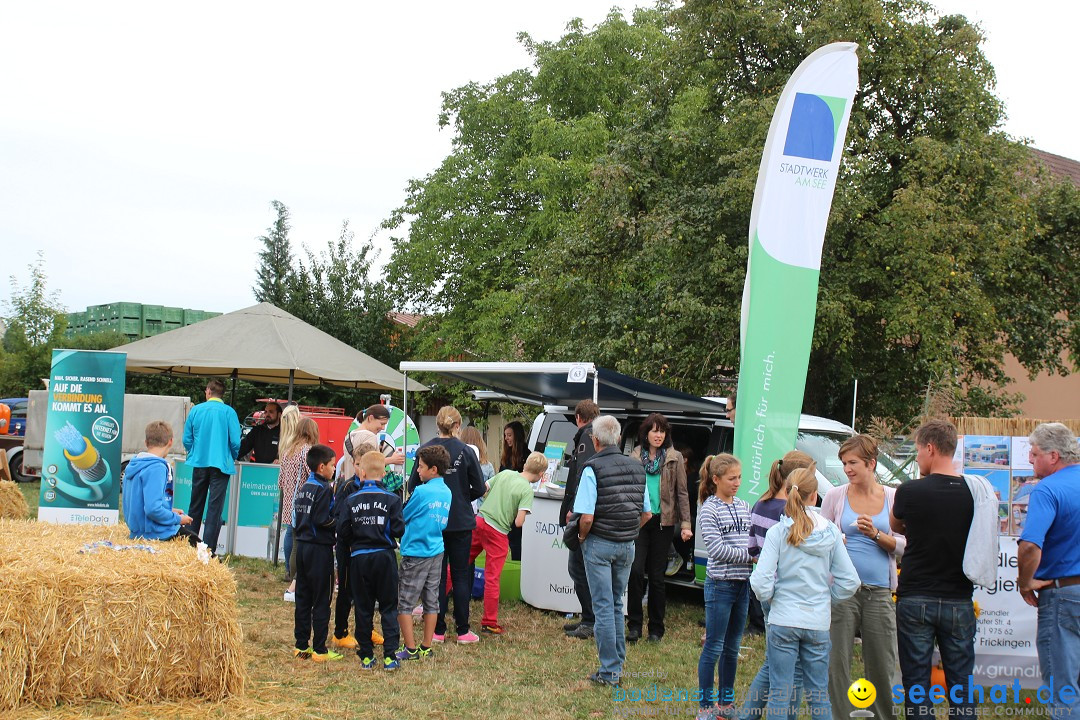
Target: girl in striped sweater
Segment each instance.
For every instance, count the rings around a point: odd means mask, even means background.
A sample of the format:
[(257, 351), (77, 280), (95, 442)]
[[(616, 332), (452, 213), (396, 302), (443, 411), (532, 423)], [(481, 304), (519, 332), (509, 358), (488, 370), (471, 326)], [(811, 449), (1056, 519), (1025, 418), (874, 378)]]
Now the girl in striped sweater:
[[(730, 453), (707, 457), (701, 467), (699, 498), (702, 504), (697, 517), (698, 529), (708, 553), (707, 576), (704, 589), (706, 613), (706, 636), (698, 667), (700, 697), (698, 718), (708, 720), (718, 717), (730, 717), (734, 711), (734, 686), (740, 643), (746, 621), (752, 560), (747, 548), (750, 528), (750, 509), (747, 503), (735, 496), (741, 481), (741, 464)], [(712, 686), (719, 661), (719, 677), (716, 689)]]

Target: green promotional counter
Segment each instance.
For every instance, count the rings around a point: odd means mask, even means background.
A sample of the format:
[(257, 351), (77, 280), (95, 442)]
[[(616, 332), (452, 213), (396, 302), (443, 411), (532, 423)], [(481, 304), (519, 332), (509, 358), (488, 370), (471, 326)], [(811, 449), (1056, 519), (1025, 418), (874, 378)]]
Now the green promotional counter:
[[(279, 508), (278, 466), (252, 463), (237, 463), (237, 474), (231, 476), (224, 506), (224, 523), (219, 539), (217, 553), (272, 559), (277, 529), (277, 515)], [(192, 485), (192, 470), (182, 460), (175, 463), (174, 506), (186, 510), (190, 504)]]

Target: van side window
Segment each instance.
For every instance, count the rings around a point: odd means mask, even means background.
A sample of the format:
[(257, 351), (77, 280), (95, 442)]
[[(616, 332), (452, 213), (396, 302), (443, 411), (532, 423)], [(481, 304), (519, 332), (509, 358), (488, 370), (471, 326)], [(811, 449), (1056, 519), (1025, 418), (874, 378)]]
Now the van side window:
[(545, 426), (538, 437), (536, 451), (546, 452), (548, 445), (561, 442), (564, 456), (572, 450), (573, 439), (578, 429), (576, 423), (561, 415), (549, 414), (545, 419)]

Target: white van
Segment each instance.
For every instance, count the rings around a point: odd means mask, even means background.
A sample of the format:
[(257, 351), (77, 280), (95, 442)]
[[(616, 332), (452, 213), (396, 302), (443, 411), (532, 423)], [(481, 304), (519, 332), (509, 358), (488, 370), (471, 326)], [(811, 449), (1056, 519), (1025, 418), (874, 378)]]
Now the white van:
[[(704, 458), (713, 454), (733, 451), (734, 424), (725, 417), (723, 404), (717, 403), (715, 413), (668, 411), (662, 412), (670, 424), (672, 444), (688, 458), (688, 489), (691, 496), (691, 510), (696, 524), (698, 476), (697, 472)], [(845, 424), (821, 417), (802, 414), (795, 448), (804, 451), (816, 460), (820, 482), (835, 486), (848, 482), (837, 454), (841, 444), (855, 432)], [(530, 448), (543, 452), (551, 442), (570, 448), (577, 429), (572, 408), (561, 406), (547, 406), (534, 420), (529, 440)], [(685, 561), (679, 572), (668, 577), (669, 582), (688, 585), (704, 583), (707, 554), (696, 532), (692, 547), (676, 539), (675, 545)], [(628, 453), (637, 443), (638, 431), (648, 412), (601, 407), (601, 412), (618, 418), (623, 427), (623, 450)], [(897, 484), (904, 479), (895, 463), (889, 457), (882, 457), (878, 465), (879, 481), (888, 484)]]
[[(727, 417), (724, 399), (693, 396), (586, 363), (404, 362), (399, 364), (407, 379), (409, 372), (430, 372), (483, 389), (473, 393), (479, 400), (523, 403), (543, 408), (532, 424), (528, 446), (556, 460), (570, 446), (577, 430), (573, 409), (577, 402), (588, 397), (596, 401), (602, 414), (615, 415), (623, 426), (623, 450), (629, 452), (635, 444), (641, 422), (653, 411), (664, 415), (671, 426), (672, 444), (689, 458), (688, 486), (692, 513), (696, 521), (698, 469), (706, 455), (732, 451), (734, 427)], [(837, 485), (848, 482), (836, 453), (843, 442), (855, 432), (850, 426), (826, 418), (802, 415), (795, 447), (810, 454), (817, 462), (820, 482)], [(704, 584), (706, 553), (696, 540), (693, 545), (676, 540), (675, 545), (684, 560), (678, 572), (668, 581), (687, 585)], [(879, 481), (897, 485), (906, 478), (890, 458), (881, 455), (878, 465)]]

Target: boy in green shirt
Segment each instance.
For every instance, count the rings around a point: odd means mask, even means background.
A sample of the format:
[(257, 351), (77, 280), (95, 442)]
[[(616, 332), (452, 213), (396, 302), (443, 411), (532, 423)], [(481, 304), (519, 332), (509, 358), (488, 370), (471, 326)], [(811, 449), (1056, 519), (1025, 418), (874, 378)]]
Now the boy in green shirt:
[(499, 635), (504, 633), (504, 628), (498, 624), (498, 613), (501, 573), (509, 551), (508, 535), (512, 527), (522, 527), (526, 516), (531, 510), (533, 499), (532, 484), (541, 478), (549, 463), (542, 453), (534, 452), (529, 455), (521, 473), (511, 470), (506, 470), (495, 475), (486, 483), (488, 489), (476, 519), (476, 526), (473, 532), (470, 554), (470, 564), (483, 551), (486, 556), (485, 566), (484, 609), (481, 624), (482, 632)]

